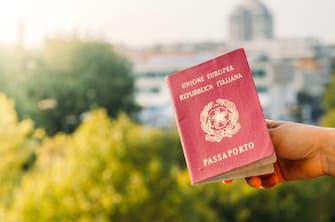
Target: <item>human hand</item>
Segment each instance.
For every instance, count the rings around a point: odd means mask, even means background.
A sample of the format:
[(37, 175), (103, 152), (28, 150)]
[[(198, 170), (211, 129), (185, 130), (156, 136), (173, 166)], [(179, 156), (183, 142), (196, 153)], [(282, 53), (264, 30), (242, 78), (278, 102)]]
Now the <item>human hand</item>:
[(274, 171), (272, 174), (256, 176), (246, 178), (247, 183), (252, 187), (259, 188), (270, 188), (282, 182), (289, 181), (314, 178), (325, 175), (335, 176), (335, 128), (327, 128), (285, 121), (278, 121), (266, 120), (271, 139), (274, 146), (277, 157), (277, 161), (274, 165)]
[(335, 175), (335, 133), (334, 129), (326, 128), (291, 122), (267, 120), (267, 124), (277, 157), (277, 161), (274, 166), (275, 168), (274, 172), (271, 174), (246, 178), (247, 183), (252, 187), (257, 188), (263, 187), (266, 188), (270, 188), (284, 181), (289, 181), (314, 178), (324, 175)]

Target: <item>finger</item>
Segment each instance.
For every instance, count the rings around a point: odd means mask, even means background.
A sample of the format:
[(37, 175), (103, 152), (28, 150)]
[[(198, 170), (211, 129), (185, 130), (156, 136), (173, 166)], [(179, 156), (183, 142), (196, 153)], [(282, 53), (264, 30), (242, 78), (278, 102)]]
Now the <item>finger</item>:
[(272, 120), (266, 119), (266, 122), (267, 128), (271, 129), (272, 128), (278, 127), (280, 124), (280, 122)]
[(262, 188), (262, 181), (260, 177), (256, 176), (252, 176), (252, 177), (245, 178), (246, 181), (248, 185), (254, 188)]
[(271, 188), (282, 182), (284, 182), (284, 180), (281, 174), (281, 172), (278, 164), (276, 162), (274, 165), (274, 172), (271, 174), (264, 175), (260, 176), (260, 177), (262, 181), (262, 186), (265, 188)]
[(281, 172), (281, 170), (278, 163), (275, 163), (274, 166), (274, 170), (273, 174), (278, 178), (278, 182), (280, 183), (285, 181)]
[(265, 175), (260, 177), (262, 182), (261, 184), (262, 186), (263, 187), (267, 189), (271, 188), (275, 186), (280, 183), (280, 181), (279, 177), (275, 174), (268, 174), (270, 175)]
[(226, 184), (230, 184), (234, 181), (232, 180), (225, 180), (223, 181), (222, 182), (222, 183)]

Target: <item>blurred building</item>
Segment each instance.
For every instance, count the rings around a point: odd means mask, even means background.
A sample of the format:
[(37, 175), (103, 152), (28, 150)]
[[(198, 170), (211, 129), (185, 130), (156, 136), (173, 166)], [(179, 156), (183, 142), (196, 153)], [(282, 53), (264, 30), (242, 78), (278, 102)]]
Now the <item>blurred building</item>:
[(291, 109), (296, 103), (296, 91), (290, 83), (293, 81), (294, 77), (292, 74), (294, 73), (294, 67), (289, 62), (285, 61), (276, 61), (270, 60), (266, 57), (262, 57), (248, 56), (248, 60), (250, 65), (252, 74), (254, 79), (257, 91), (260, 99), (264, 114), (266, 118), (292, 120), (292, 114)]
[[(242, 47), (246, 49), (250, 66), (253, 71), (255, 82), (258, 87), (261, 101), (263, 107), (267, 118), (282, 119), (310, 123), (317, 123), (318, 119), (322, 113), (322, 109), (321, 98), (324, 87), (329, 80), (332, 66), (332, 58), (329, 52), (329, 48), (316, 39), (306, 38), (300, 39), (283, 39), (267, 41), (256, 41), (246, 42), (238, 44), (232, 43), (228, 45), (230, 50), (237, 47)], [(258, 75), (258, 69), (265, 73), (262, 76)], [(264, 91), (264, 83), (267, 87)]]
[(191, 44), (161, 45), (138, 50), (132, 50), (127, 56), (133, 61), (136, 80), (136, 102), (143, 107), (143, 111), (139, 114), (139, 119), (145, 123), (162, 127), (169, 125), (174, 117), (170, 100), (164, 79), (166, 75), (200, 63), (234, 49), (241, 47), (245, 49), (264, 113), (267, 118), (289, 120), (310, 123), (317, 123), (318, 119), (322, 112), (321, 99), (324, 86), (329, 80), (330, 74), (335, 62), (335, 47), (324, 46), (318, 39), (308, 37), (304, 38), (276, 39), (273, 35), (273, 19), (272, 15), (265, 5), (259, 0), (242, 0), (241, 4), (233, 10), (229, 20), (230, 38), (227, 42), (215, 43), (210, 42)]
[(243, 0), (241, 4), (237, 6), (231, 15), (229, 19), (230, 35), (230, 41), (238, 41), (236, 42), (245, 41), (256, 40), (273, 39), (273, 20), (272, 15), (266, 6), (258, 0)]

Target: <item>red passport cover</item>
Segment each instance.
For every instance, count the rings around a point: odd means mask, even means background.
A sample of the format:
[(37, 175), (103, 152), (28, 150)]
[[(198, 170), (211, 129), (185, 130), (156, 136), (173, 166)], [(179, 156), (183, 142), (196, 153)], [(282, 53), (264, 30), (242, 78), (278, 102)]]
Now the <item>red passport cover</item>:
[(181, 71), (171, 74), (165, 78), (170, 94), (175, 113), (176, 121), (183, 149), (184, 155), (192, 184), (197, 184), (246, 165), (249, 165), (257, 161), (274, 155), (274, 151), (255, 86), (244, 50), (241, 48)]

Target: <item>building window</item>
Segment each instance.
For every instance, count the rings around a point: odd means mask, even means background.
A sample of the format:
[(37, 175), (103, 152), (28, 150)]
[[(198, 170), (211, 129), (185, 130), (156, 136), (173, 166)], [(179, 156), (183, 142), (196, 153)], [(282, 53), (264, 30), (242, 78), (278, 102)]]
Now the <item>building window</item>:
[(260, 93), (267, 93), (268, 92), (268, 88), (264, 86), (256, 86), (257, 92)]
[(264, 78), (266, 75), (265, 71), (260, 69), (259, 70), (255, 69), (256, 70), (252, 70), (252, 73), (253, 77), (258, 78)]

